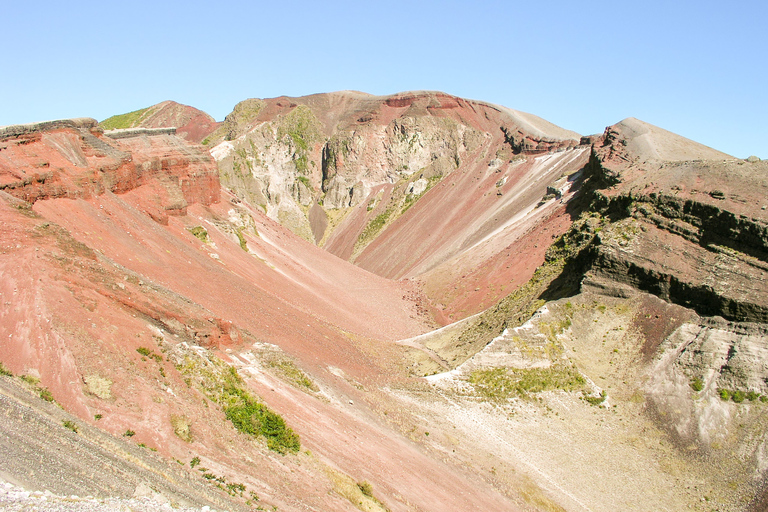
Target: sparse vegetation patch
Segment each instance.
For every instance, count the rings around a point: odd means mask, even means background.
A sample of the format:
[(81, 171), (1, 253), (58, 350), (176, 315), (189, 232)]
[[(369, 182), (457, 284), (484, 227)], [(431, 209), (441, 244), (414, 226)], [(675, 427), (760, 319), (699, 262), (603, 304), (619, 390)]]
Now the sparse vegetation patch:
[(235, 388), (228, 390), (228, 400), (235, 403), (224, 408), (226, 416), (239, 431), (254, 436), (262, 436), (266, 438), (268, 447), (272, 450), (284, 454), (288, 452), (298, 452), (300, 448), (299, 436), (294, 433), (286, 424), (282, 417), (276, 414), (263, 404), (258, 402), (244, 390)]
[(192, 442), (193, 438), (191, 432), (191, 421), (186, 416), (176, 415), (171, 415), (171, 424), (173, 427), (175, 435), (184, 441), (188, 443)]
[(210, 241), (207, 230), (201, 226), (196, 226), (188, 229), (188, 231), (194, 236), (204, 243), (208, 244)]
[(99, 123), (102, 128), (106, 130), (119, 129), (126, 129), (136, 127), (141, 121), (144, 115), (148, 112), (149, 108), (144, 108), (131, 112), (110, 117)]
[(500, 367), (488, 369), (477, 369), (470, 374), (469, 381), (479, 395), (488, 400), (499, 401), (515, 398), (528, 398), (530, 394), (553, 390), (574, 391), (582, 390), (587, 383), (578, 371), (568, 365), (554, 364), (545, 368), (532, 368), (516, 369)]
[(264, 437), (270, 449), (282, 454), (299, 452), (301, 439), (286, 424), (283, 418), (269, 409), (266, 405), (260, 402), (245, 389), (245, 385), (234, 367), (230, 367), (214, 356), (209, 354), (207, 359), (194, 359), (188, 355), (182, 364), (177, 365), (177, 369), (189, 379), (190, 384), (195, 383), (208, 398), (222, 407), (228, 420), (241, 432), (257, 437)]
[(275, 370), (278, 375), (284, 378), (292, 384), (301, 389), (315, 392), (319, 390), (318, 386), (291, 360), (286, 357), (275, 356), (268, 359), (266, 365)]

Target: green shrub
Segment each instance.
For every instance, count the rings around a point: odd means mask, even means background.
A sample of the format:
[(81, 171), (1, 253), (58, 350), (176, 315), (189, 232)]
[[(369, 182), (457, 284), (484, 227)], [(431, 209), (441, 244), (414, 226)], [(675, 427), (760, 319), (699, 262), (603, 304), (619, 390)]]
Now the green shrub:
[(193, 468), (194, 468), (201, 463), (200, 458), (197, 456), (196, 456), (192, 458), (190, 462), (190, 467)]
[(698, 378), (694, 378), (691, 382), (690, 386), (694, 391), (699, 392), (703, 390), (704, 386), (702, 379)]
[(196, 226), (188, 229), (188, 231), (194, 236), (204, 243), (208, 244), (210, 242), (207, 230), (201, 226)]
[(266, 437), (268, 448), (279, 453), (298, 452), (300, 448), (299, 436), (288, 427), (282, 417), (276, 414), (263, 404), (259, 403), (242, 390), (238, 390), (239, 402), (224, 408), (226, 416), (238, 430), (249, 435)]
[(64, 427), (69, 429), (75, 433), (78, 433), (78, 429), (77, 425), (73, 422), (69, 420), (64, 420), (62, 424), (63, 424)]
[(746, 399), (750, 401), (754, 401), (760, 398), (760, 394), (753, 391), (750, 391), (746, 393)]
[(731, 394), (729, 390), (722, 388), (718, 390), (718, 392), (720, 397), (722, 401), (727, 401), (731, 398)]
[(746, 397), (746, 393), (743, 391), (739, 390), (732, 392), (732, 398), (734, 402), (738, 403), (742, 403)]
[(593, 397), (585, 394), (582, 398), (591, 405), (596, 406), (600, 405), (606, 400), (607, 396), (606, 392), (603, 390), (598, 397)]
[(122, 435), (125, 437), (132, 437), (136, 434), (134, 430), (129, 429)]
[(5, 376), (13, 376), (13, 374), (10, 370), (6, 369), (2, 363), (1, 361), (0, 364), (0, 375)]
[(48, 402), (53, 402), (54, 398), (50, 391), (46, 388), (41, 388), (39, 392), (39, 397)]
[(366, 496), (372, 498), (373, 498), (373, 491), (372, 487), (370, 483), (366, 481), (361, 482), (357, 483), (357, 486), (362, 493)]

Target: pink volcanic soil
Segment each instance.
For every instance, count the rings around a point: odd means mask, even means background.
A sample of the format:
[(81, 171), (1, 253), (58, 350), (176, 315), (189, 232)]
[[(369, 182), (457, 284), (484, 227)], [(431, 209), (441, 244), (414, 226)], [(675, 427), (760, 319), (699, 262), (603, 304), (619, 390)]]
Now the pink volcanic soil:
[[(262, 499), (285, 510), (354, 510), (350, 503), (331, 491), (323, 463), (373, 484), (377, 494), (392, 510), (433, 509), (514, 510), (513, 502), (465, 470), (439, 460), (377, 418), (371, 398), (361, 391), (406, 381), (399, 346), (387, 342), (425, 332), (426, 326), (413, 302), (411, 285), (375, 276), (298, 239), (259, 212), (250, 211), (260, 236), (244, 232), (252, 255), (242, 250), (235, 236), (216, 226), (239, 206), (223, 193), (221, 202), (202, 203), (211, 184), (207, 174), (181, 172), (190, 156), (171, 149), (158, 161), (167, 174), (139, 173), (141, 161), (162, 145), (153, 137), (118, 146), (129, 150), (137, 166), (116, 165), (117, 174), (131, 178), (130, 184), (106, 180), (91, 170), (61, 161), (57, 188), (47, 188), (50, 179), (5, 188), (35, 202), (32, 208), (3, 191), (0, 203), (0, 350), (3, 364), (16, 374), (36, 374), (64, 408), (117, 436), (129, 429), (136, 431), (135, 440), (185, 462), (197, 455), (214, 471), (257, 490)], [(279, 381), (250, 381), (264, 400), (286, 418), (315, 456), (282, 457), (268, 452), (232, 429), (218, 407), (208, 406), (202, 395), (168, 362), (144, 358), (135, 350), (142, 346), (160, 354), (155, 335), (158, 326), (175, 339), (193, 340), (236, 362), (238, 351), (254, 340), (272, 342), (298, 358), (300, 364), (334, 400), (328, 401), (298, 392)], [(24, 144), (25, 155), (58, 162), (62, 147), (51, 147), (40, 138)], [(193, 444), (184, 443), (174, 435), (169, 421), (173, 414), (192, 418)], [(96, 375), (111, 380), (111, 398), (98, 398), (87, 391), (86, 378)], [(187, 205), (184, 211), (153, 221), (148, 205), (159, 211), (181, 196)], [(187, 231), (187, 227), (205, 225), (213, 243), (205, 245)], [(183, 192), (162, 180), (175, 174), (191, 178)], [(77, 150), (77, 134), (59, 133), (72, 144), (66, 151)], [(94, 192), (76, 194), (76, 183), (85, 182)]]
[[(380, 196), (375, 208), (368, 212), (369, 201), (363, 201), (349, 213), (324, 244), (327, 251), (343, 259), (353, 259), (356, 265), (386, 278), (411, 280), (419, 283), (432, 305), (420, 304), (421, 309), (430, 309), (440, 324), (482, 311), (528, 280), (541, 262), (549, 242), (567, 229), (571, 220), (564, 207), (574, 194), (568, 193), (561, 203), (551, 201), (539, 209), (533, 208), (546, 193), (547, 186), (562, 176), (577, 172), (588, 162), (588, 148), (579, 147), (580, 136), (529, 114), (435, 92), (416, 92), (380, 97), (350, 91), (298, 98), (278, 98), (267, 100), (256, 121), (269, 121), (301, 104), (309, 105), (329, 135), (336, 130), (358, 130), (371, 136), (367, 146), (375, 147), (377, 132), (363, 130), (368, 125), (388, 126), (394, 120), (411, 116), (430, 116), (450, 119), (486, 134), (486, 139), (470, 154), (462, 154), (460, 166), (449, 173), (406, 212), (389, 225), (358, 255), (354, 256), (354, 245), (369, 222), (384, 212), (397, 185), (386, 183), (373, 186), (370, 197)], [(511, 143), (522, 153), (511, 161), (504, 161), (493, 168), (488, 167), (497, 153), (511, 155)], [(343, 155), (339, 155), (336, 162), (339, 175), (345, 172)]]

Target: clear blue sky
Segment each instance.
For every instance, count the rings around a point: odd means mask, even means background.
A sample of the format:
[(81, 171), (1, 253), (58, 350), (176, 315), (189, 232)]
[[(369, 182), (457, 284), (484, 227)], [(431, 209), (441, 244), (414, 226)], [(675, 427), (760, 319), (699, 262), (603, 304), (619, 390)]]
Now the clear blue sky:
[(408, 90), (436, 90), (529, 112), (584, 135), (596, 133), (628, 116), (636, 117), (738, 157), (768, 157), (768, 4), (765, 0), (723, 1), (514, 1), (293, 1), (247, 2), (151, 1), (0, 1), (0, 125), (85, 116), (102, 119), (170, 99), (202, 109), (220, 121), (238, 101), (251, 97), (295, 96), (349, 89), (381, 95)]

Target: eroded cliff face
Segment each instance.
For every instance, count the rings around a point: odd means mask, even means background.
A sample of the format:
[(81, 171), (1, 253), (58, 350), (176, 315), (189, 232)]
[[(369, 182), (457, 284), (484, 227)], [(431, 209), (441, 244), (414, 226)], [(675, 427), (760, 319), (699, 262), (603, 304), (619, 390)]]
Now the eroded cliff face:
[(191, 146), (167, 131), (117, 131), (114, 138), (105, 135), (93, 118), (44, 124), (7, 127), (0, 134), (0, 189), (29, 203), (53, 198), (88, 199), (108, 191), (118, 194), (131, 194), (143, 210), (159, 222), (167, 224), (169, 215), (184, 215), (188, 205), (197, 203), (208, 205), (220, 201), (220, 187), (218, 173), (212, 159), (201, 147)]
[(195, 143), (200, 143), (212, 132), (218, 128), (219, 124), (208, 114), (193, 107), (177, 103), (173, 101), (165, 101), (150, 107), (122, 115), (113, 116), (99, 123), (105, 129), (156, 128), (174, 128), (177, 135), (186, 140)]
[[(211, 152), (220, 167), (222, 183), (246, 202), (263, 207), (267, 214), (300, 236), (361, 267), (388, 278), (420, 278), (438, 321), (444, 322), (478, 312), (505, 294), (491, 283), (513, 279), (516, 286), (526, 281), (543, 258), (546, 241), (568, 229), (566, 205), (578, 185), (578, 171), (587, 163), (588, 151), (580, 143), (580, 136), (531, 115), (480, 102), (466, 100), (441, 93), (419, 92), (380, 97), (350, 91), (297, 98), (253, 99), (240, 103), (210, 138)], [(523, 265), (511, 263), (524, 247), (523, 234), (538, 229), (542, 243), (531, 243), (529, 259)], [(468, 274), (475, 273), (457, 292), (454, 287)], [(486, 265), (485, 271), (476, 272), (477, 265)]]
[(730, 320), (766, 323), (768, 318), (768, 214), (765, 209), (768, 190), (768, 163), (738, 160), (632, 119), (632, 131), (622, 124), (607, 128), (604, 136), (595, 143), (588, 171), (597, 180), (610, 186), (595, 192), (594, 208), (607, 218), (606, 230), (599, 233), (589, 255), (589, 279), (596, 282), (605, 279), (626, 283), (692, 309), (705, 316), (718, 315)]

